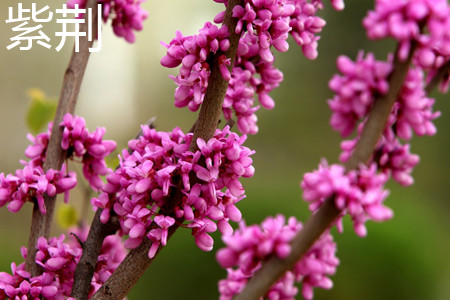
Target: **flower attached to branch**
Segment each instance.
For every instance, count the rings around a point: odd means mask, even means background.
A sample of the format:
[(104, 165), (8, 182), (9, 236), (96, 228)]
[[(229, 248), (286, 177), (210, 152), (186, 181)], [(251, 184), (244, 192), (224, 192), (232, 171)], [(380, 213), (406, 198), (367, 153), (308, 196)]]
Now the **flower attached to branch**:
[[(118, 215), (122, 232), (129, 236), (125, 243), (126, 248), (136, 248), (145, 237), (153, 241), (148, 257), (154, 256), (160, 244), (164, 246), (166, 242), (169, 228), (175, 224), (175, 218), (186, 223), (183, 227), (191, 228), (196, 243), (201, 250), (211, 251), (213, 242), (209, 234), (219, 229), (224, 234), (232, 231), (229, 220), (236, 222), (241, 219), (241, 215), (235, 204), (244, 197), (244, 190), (239, 178), (250, 177), (255, 173), (250, 156), (255, 152), (242, 145), (246, 138), (230, 132), (228, 126), (221, 130), (217, 129), (213, 138), (206, 142), (199, 138), (197, 144), (199, 149), (194, 154), (188, 150), (193, 134), (185, 134), (177, 127), (171, 132), (160, 132), (142, 125), (142, 136), (135, 140), (131, 140), (128, 145), (131, 152), (124, 150), (120, 159), (120, 166), (111, 174), (107, 176), (107, 181), (98, 197), (92, 199), (93, 207), (102, 208), (101, 222), (107, 222), (112, 209)], [(175, 187), (180, 189), (181, 199), (179, 203), (171, 203)], [(172, 205), (176, 205), (167, 214), (163, 213)]]
[[(43, 272), (40, 276), (31, 277), (30, 273), (25, 270), (25, 262), (18, 266), (14, 263), (11, 264), (12, 274), (4, 272), (0, 272), (0, 299), (36, 299), (43, 298), (51, 300), (66, 299), (70, 299), (73, 282), (74, 271), (83, 251), (82, 247), (73, 236), (67, 243), (64, 243), (65, 235), (48, 239), (42, 237), (38, 239), (36, 258), (36, 263), (42, 267)], [(89, 295), (90, 298), (111, 275), (125, 257), (126, 253), (120, 237), (116, 236), (107, 236), (103, 243), (91, 283), (91, 289)], [(82, 241), (86, 240), (88, 230), (79, 229), (74, 229), (74, 233)], [(21, 250), (24, 259), (27, 255), (27, 250), (24, 246)]]
[[(29, 162), (21, 161), (25, 168), (16, 170), (15, 175), (0, 173), (0, 207), (8, 203), (8, 209), (12, 212), (18, 212), (27, 201), (36, 201), (42, 214), (46, 213), (44, 198), (45, 194), (51, 197), (61, 193), (65, 194), (64, 200), (67, 204), (69, 197), (69, 190), (73, 189), (77, 183), (76, 173), (72, 171), (68, 172), (65, 163), (60, 170), (49, 169), (45, 172), (43, 168), (52, 125), (50, 122), (47, 132), (39, 134), (35, 137), (28, 133), (28, 138), (32, 143), (25, 151), (25, 155), (29, 158)], [(103, 184), (101, 177), (112, 172), (107, 166), (104, 159), (116, 148), (116, 142), (109, 140), (103, 140), (105, 128), (99, 128), (91, 134), (85, 126), (84, 118), (66, 114), (60, 126), (63, 130), (63, 136), (61, 146), (68, 154), (68, 159), (75, 157), (81, 158), (84, 175), (94, 189), (99, 189)]]
[[(239, 228), (231, 235), (224, 235), (222, 238), (226, 246), (217, 252), (217, 260), (222, 267), (226, 269), (228, 274), (227, 278), (219, 281), (220, 300), (229, 300), (242, 291), (248, 281), (260, 268), (262, 263), (271, 256), (276, 256), (282, 259), (287, 257), (291, 251), (290, 242), (297, 233), (302, 230), (302, 223), (290, 216), (286, 225), (284, 216), (279, 215), (275, 217), (268, 217), (259, 225), (246, 226), (243, 220), (239, 224)], [(339, 261), (335, 256), (336, 246), (330, 233), (326, 232), (311, 248), (304, 257), (295, 264), (293, 269), (286, 272), (266, 293), (264, 298), (271, 299), (292, 299), (298, 294), (298, 288), (294, 285), (297, 281), (302, 283), (302, 294), (305, 299), (313, 299), (313, 287), (329, 289), (334, 285), (328, 276), (335, 274)]]
[[(325, 160), (319, 167), (319, 169), (311, 173), (306, 173), (301, 184), (304, 199), (311, 204), (309, 207), (311, 211), (317, 211), (328, 198), (334, 197), (335, 206), (345, 214), (349, 214), (352, 218), (355, 231), (359, 236), (364, 236), (368, 233), (364, 224), (368, 219), (379, 222), (385, 221), (393, 217), (393, 213), (391, 209), (387, 208), (383, 203), (389, 193), (384, 189), (384, 185), (387, 181), (389, 177), (384, 173), (377, 173), (377, 167), (374, 163), (368, 167), (361, 165), (359, 169), (350, 171), (346, 173), (345, 169), (342, 165), (334, 164), (329, 167)], [(342, 224), (339, 223), (339, 229), (342, 230)]]
[[(141, 7), (141, 3), (146, 0), (98, 0), (98, 3), (102, 5), (102, 18), (104, 23), (107, 23), (108, 19), (111, 19), (113, 30), (116, 35), (123, 38), (130, 43), (134, 43), (136, 38), (134, 31), (141, 31), (143, 28), (143, 21), (147, 19), (148, 13)], [(81, 8), (85, 8), (87, 0), (67, 0), (67, 6), (70, 8), (74, 8), (77, 4)]]
[[(168, 44), (164, 44), (167, 48), (167, 54), (161, 60), (161, 66), (172, 68), (182, 65), (178, 75), (172, 78), (178, 86), (175, 91), (175, 107), (187, 107), (192, 111), (197, 111), (203, 101), (211, 71), (212, 55), (218, 55), (218, 61), (222, 77), (229, 83), (223, 105), (223, 112), (225, 119), (229, 120), (236, 116), (238, 129), (245, 134), (256, 134), (258, 130), (256, 112), (260, 106), (255, 104), (255, 95), (263, 108), (272, 109), (276, 103), (268, 94), (283, 81), (283, 74), (274, 67), (274, 56), (272, 52), (272, 47), (281, 52), (285, 52), (290, 48), (287, 39), (290, 33), (307, 58), (314, 60), (317, 56), (318, 34), (327, 23), (316, 15), (317, 11), (323, 8), (322, 1), (290, 0), (282, 1), (276, 0), (264, 1), (246, 0), (244, 6), (236, 5), (233, 9), (232, 17), (239, 19), (234, 31), (241, 36), (238, 47), (236, 60), (230, 74), (227, 67), (230, 63), (230, 59), (222, 54), (227, 51), (229, 44), (229, 34), (227, 26), (223, 26), (219, 28), (209, 22), (200, 30), (198, 35), (184, 37), (178, 30), (175, 38)], [(224, 20), (225, 10), (214, 18), (215, 23), (221, 24)], [(343, 9), (343, 0), (331, 1), (336, 9)], [(214, 1), (221, 3), (228, 5), (228, 1)]]

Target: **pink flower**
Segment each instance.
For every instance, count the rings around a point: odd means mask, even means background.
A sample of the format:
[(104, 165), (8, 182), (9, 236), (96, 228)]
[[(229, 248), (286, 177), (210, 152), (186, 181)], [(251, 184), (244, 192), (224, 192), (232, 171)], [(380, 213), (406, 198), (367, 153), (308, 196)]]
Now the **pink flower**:
[[(43, 274), (33, 277), (24, 270), (25, 262), (18, 266), (14, 263), (11, 264), (12, 275), (4, 272), (0, 272), (0, 299), (10, 298), (21, 299), (35, 299), (42, 298), (52, 300), (64, 299), (69, 297), (71, 293), (75, 268), (80, 259), (82, 253), (82, 249), (77, 240), (73, 237), (68, 243), (64, 243), (64, 235), (54, 238), (46, 239), (42, 237), (38, 239), (37, 246), (36, 261), (43, 269)], [(107, 236), (103, 243), (91, 284), (91, 289), (89, 296), (90, 298), (110, 276), (118, 266), (125, 256), (126, 253), (118, 236)], [(80, 229), (73, 229), (80, 240), (84, 241), (87, 238), (88, 228)], [(27, 252), (27, 248), (22, 248), (22, 254), (25, 259)]]
[[(126, 41), (130, 43), (134, 43), (135, 39), (134, 31), (139, 31), (143, 29), (143, 21), (148, 18), (148, 13), (139, 5), (146, 0), (99, 0), (98, 3), (102, 5), (102, 19), (105, 24), (109, 18), (112, 20), (113, 31), (117, 36), (125, 38)], [(74, 8), (76, 4), (81, 8), (85, 8), (87, 0), (68, 0), (66, 5), (70, 8)]]
[(310, 202), (310, 210), (317, 211), (324, 201), (330, 197), (334, 197), (334, 201), (337, 208), (342, 210), (343, 214), (349, 214), (353, 221), (355, 232), (360, 236), (366, 236), (365, 222), (370, 219), (378, 222), (387, 220), (393, 217), (393, 212), (382, 204), (388, 195), (388, 191), (384, 189), (384, 185), (389, 177), (384, 173), (377, 173), (377, 168), (376, 164), (371, 164), (370, 167), (360, 166), (358, 170), (353, 170), (346, 173), (343, 166), (336, 164), (329, 166), (324, 160), (317, 171), (305, 174), (301, 186), (303, 190), (303, 196), (306, 201)]
[(393, 113), (396, 118), (396, 132), (397, 136), (403, 139), (410, 140), (412, 137), (412, 130), (419, 136), (426, 135), (434, 135), (437, 131), (432, 121), (440, 116), (440, 112), (433, 112), (434, 99), (427, 97), (424, 88), (423, 72), (419, 69), (410, 69), (405, 79), (404, 83), (397, 100)]
[[(260, 104), (267, 109), (272, 109), (275, 104), (269, 93), (280, 84), (284, 75), (274, 67), (274, 56), (272, 52), (272, 47), (281, 52), (285, 52), (290, 48), (287, 39), (290, 33), (293, 37), (295, 42), (302, 47), (302, 51), (307, 58), (314, 60), (317, 56), (318, 34), (325, 25), (325, 21), (316, 16), (317, 11), (323, 8), (322, 2), (317, 0), (262, 1), (246, 0), (243, 6), (238, 5), (233, 8), (233, 17), (239, 18), (234, 32), (241, 35), (237, 51), (237, 57), (230, 73), (229, 69), (230, 59), (220, 53), (218, 58), (220, 70), (223, 78), (229, 82), (223, 106), (223, 114), (228, 121), (235, 115), (237, 120), (237, 127), (243, 134), (256, 134), (258, 130), (256, 112), (260, 107), (254, 103), (257, 95)], [(197, 35), (184, 37), (178, 30), (175, 37), (167, 46), (167, 54), (161, 60), (162, 65), (169, 68), (174, 68), (181, 64), (179, 75), (172, 78), (178, 86), (175, 91), (175, 107), (187, 107), (192, 111), (196, 111), (202, 103), (208, 84), (211, 68), (208, 58), (211, 54), (228, 51), (229, 43), (227, 26), (219, 28), (207, 22)], [(342, 0), (333, 1), (332, 3), (335, 9), (343, 9), (344, 5)], [(224, 18), (224, 12), (220, 12), (213, 20), (217, 23), (222, 23)], [(214, 1), (221, 3), (228, 5), (228, 1)]]
[(83, 173), (86, 178), (94, 189), (99, 189), (103, 183), (99, 176), (108, 174), (112, 171), (106, 166), (104, 159), (116, 148), (116, 142), (109, 140), (103, 140), (103, 136), (106, 131), (104, 128), (97, 128), (93, 133), (89, 133), (88, 129), (85, 126), (85, 120), (81, 117), (66, 114), (63, 119), (60, 125), (63, 129), (63, 137), (61, 145), (63, 149), (64, 149), (76, 156), (82, 158), (83, 168)]
[(76, 186), (77, 181), (75, 172), (66, 172), (66, 168), (63, 164), (61, 171), (56, 171), (50, 168), (45, 174), (41, 166), (35, 166), (31, 163), (24, 162), (24, 168), (16, 170), (15, 175), (9, 174), (5, 176), (2, 172), (0, 175), (0, 207), (9, 202), (8, 209), (12, 212), (18, 212), (26, 202), (36, 200), (40, 211), (43, 215), (47, 212), (44, 202), (44, 195), (54, 196), (60, 193), (65, 193), (65, 200), (68, 201), (68, 192)]
[[(261, 225), (246, 226), (244, 222), (240, 222), (239, 227), (232, 235), (224, 235), (222, 238), (226, 246), (218, 251), (216, 257), (219, 264), (227, 270), (228, 278), (219, 281), (220, 299), (231, 299), (242, 291), (248, 281), (260, 268), (263, 261), (274, 255), (281, 258), (287, 257), (291, 250), (290, 243), (294, 237), (302, 228), (302, 224), (293, 217), (289, 218), (287, 225), (284, 216), (279, 215), (274, 218), (270, 217), (266, 218)], [(312, 299), (313, 292), (312, 287), (319, 287), (327, 289), (332, 288), (332, 283), (328, 276), (334, 274), (339, 261), (335, 256), (336, 246), (328, 230), (311, 248), (301, 260), (296, 263), (293, 269), (285, 273), (269, 290), (264, 298), (273, 299), (292, 299), (297, 295), (298, 291), (294, 284), (302, 281), (303, 289), (302, 294), (305, 299)]]
[(336, 75), (330, 80), (329, 85), (330, 89), (337, 94), (328, 103), (330, 108), (333, 112), (330, 121), (332, 128), (340, 132), (342, 136), (348, 136), (354, 129), (358, 121), (364, 118), (372, 106), (376, 96), (386, 94), (389, 89), (387, 78), (392, 69), (391, 62), (376, 61), (374, 55), (370, 53), (364, 58), (364, 53), (360, 51), (355, 63), (345, 56), (340, 56), (337, 61), (338, 70), (344, 75)]
[[(410, 1), (396, 0), (392, 1), (378, 0), (375, 4), (375, 9), (369, 12), (363, 23), (367, 31), (368, 37), (372, 39), (379, 39), (389, 37), (396, 39), (400, 44), (399, 58), (405, 60), (409, 51), (412, 42), (417, 42), (419, 50), (417, 55), (422, 55), (426, 53), (428, 59), (424, 60), (419, 59), (421, 66), (431, 66), (433, 60), (439, 57), (448, 57), (450, 54), (450, 38), (446, 33), (450, 28), (450, 8), (446, 0), (424, 0)], [(421, 27), (426, 28), (426, 30), (421, 30)]]
[[(250, 177), (255, 173), (250, 156), (255, 152), (242, 145), (246, 138), (231, 132), (228, 126), (221, 130), (217, 130), (213, 138), (208, 141), (198, 140), (199, 150), (193, 153), (188, 150), (192, 139), (192, 134), (185, 134), (177, 127), (171, 132), (160, 132), (143, 125), (141, 137), (128, 143), (131, 152), (124, 150), (120, 159), (120, 166), (111, 174), (107, 176), (107, 183), (103, 185), (103, 192), (91, 202), (97, 208), (102, 208), (101, 222), (107, 222), (111, 208), (118, 215), (122, 233), (130, 235), (125, 243), (127, 248), (136, 248), (146, 235), (153, 242), (148, 256), (153, 257), (161, 246), (165, 246), (168, 234), (168, 228), (174, 224), (175, 220), (172, 215), (162, 215), (158, 210), (167, 206), (167, 201), (171, 201), (172, 189), (181, 185), (182, 200), (172, 213), (181, 221), (187, 221), (184, 227), (191, 228), (197, 245), (203, 250), (210, 251), (213, 245), (213, 240), (209, 234), (219, 229), (222, 233), (232, 231), (229, 221), (239, 221), (242, 215), (235, 204), (243, 198), (244, 189), (239, 180), (242, 177)], [(161, 228), (148, 230), (153, 221)]]

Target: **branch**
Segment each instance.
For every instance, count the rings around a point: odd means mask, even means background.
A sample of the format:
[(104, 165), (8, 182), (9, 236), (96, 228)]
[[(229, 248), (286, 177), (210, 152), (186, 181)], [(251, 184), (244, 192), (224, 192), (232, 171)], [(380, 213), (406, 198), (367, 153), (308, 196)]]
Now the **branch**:
[(120, 225), (117, 216), (111, 216), (109, 220), (106, 224), (102, 224), (100, 220), (102, 209), (98, 209), (93, 220), (88, 236), (85, 242), (82, 244), (83, 252), (82, 256), (76, 267), (76, 270), (74, 276), (74, 283), (72, 289), (71, 297), (78, 299), (87, 299), (90, 290), (92, 278), (96, 267), (97, 261), (104, 239), (109, 235), (115, 234), (120, 227)]
[[(230, 71), (234, 63), (238, 44), (240, 36), (235, 33), (235, 28), (238, 20), (232, 17), (232, 9), (237, 5), (245, 6), (244, 0), (229, 0), (225, 14), (224, 25), (228, 27), (230, 34), (230, 46), (227, 52), (223, 53), (219, 52), (215, 54), (211, 61), (211, 74), (209, 79), (208, 86), (200, 112), (194, 128), (194, 136), (190, 145), (190, 151), (197, 151), (197, 139), (201, 138), (207, 141), (212, 137), (217, 127), (218, 122), (222, 113), (222, 107), (226, 91), (229, 83), (223, 79), (219, 68), (218, 59), (222, 54), (231, 59), (231, 63), (228, 67)], [(137, 248), (131, 250), (124, 260), (108, 280), (103, 285), (92, 298), (93, 300), (104, 299), (122, 299), (136, 283), (160, 251), (162, 247), (160, 245), (153, 259), (148, 259), (148, 252), (152, 244), (151, 240), (145, 239)], [(163, 211), (164, 215), (173, 215), (173, 208), (182, 200), (182, 194), (179, 187), (174, 192), (169, 205)], [(168, 237), (169, 239), (181, 224), (183, 220), (177, 220), (177, 223), (169, 228), (169, 233)], [(153, 229), (153, 223), (149, 230)]]
[[(102, 209), (98, 209), (92, 221), (87, 239), (83, 244), (83, 252), (79, 262), (76, 267), (74, 275), (74, 280), (71, 295), (71, 297), (78, 299), (87, 299), (91, 288), (91, 283), (104, 239), (109, 235), (113, 235), (119, 230), (120, 226), (116, 215), (112, 212), (109, 220), (107, 223), (103, 224), (100, 220)], [(154, 123), (157, 117), (151, 117), (145, 124), (151, 128), (154, 128)], [(142, 127), (134, 139), (138, 139), (143, 134)]]
[(444, 77), (449, 76), (450, 76), (450, 60), (447, 61), (447, 62), (438, 69), (436, 73), (432, 79), (425, 88), (425, 93), (426, 91), (427, 95), (431, 93), (431, 92), (439, 83)]
[[(66, 113), (74, 113), (76, 103), (81, 84), (85, 71), (90, 53), (89, 49), (92, 45), (94, 41), (88, 41), (88, 37), (80, 37), (80, 52), (73, 51), (69, 64), (65, 72), (62, 88), (50, 138), (46, 154), (46, 159), (44, 165), (44, 171), (51, 169), (60, 170), (63, 162), (66, 157), (66, 152), (61, 147), (62, 133), (62, 129), (58, 126)], [(34, 205), (28, 247), (28, 255), (26, 261), (26, 269), (34, 276), (39, 275), (42, 270), (35, 262), (36, 248), (37, 239), (42, 236), (48, 237), (52, 221), (55, 205), (55, 197), (44, 196), (47, 211), (45, 215), (41, 214), (36, 203)], [(92, 9), (93, 36), (97, 35), (97, 0), (88, 0), (86, 9)], [(80, 32), (88, 32), (87, 12), (84, 17), (86, 21), (80, 25)]]
[[(296, 262), (299, 261), (314, 243), (330, 226), (342, 212), (334, 206), (334, 197), (327, 199), (320, 209), (306, 222), (305, 226), (294, 238), (291, 244), (292, 248), (290, 255), (287, 258), (282, 260), (275, 256), (270, 257), (249, 281), (242, 292), (236, 296), (235, 300), (249, 300), (258, 299), (263, 296), (272, 285), (287, 271), (293, 268)], [(399, 93), (411, 62), (413, 53), (415, 49), (415, 44), (411, 49), (409, 56), (404, 62), (399, 61), (395, 53), (394, 68), (389, 77), (389, 85), (390, 89), (386, 95), (376, 99), (370, 112), (369, 117), (354, 151), (351, 157), (345, 166), (347, 170), (356, 169), (360, 163), (366, 164), (369, 160), (387, 122), (388, 117)]]
[(231, 63), (228, 67), (231, 75), (235, 60), (238, 43), (241, 36), (235, 33), (235, 28), (237, 23), (237, 19), (232, 17), (232, 10), (236, 5), (245, 6), (244, 0), (230, 0), (228, 3), (223, 24), (228, 27), (230, 35), (229, 39), (230, 43), (229, 49), (224, 53), (218, 52), (213, 58), (211, 65), (211, 72), (205, 96), (200, 111), (198, 119), (195, 125), (193, 139), (189, 150), (193, 152), (199, 149), (196, 142), (199, 137), (206, 141), (208, 141), (213, 136), (222, 113), (222, 108), (224, 99), (228, 86), (228, 81), (224, 80), (220, 72), (218, 59), (222, 54), (231, 59)]

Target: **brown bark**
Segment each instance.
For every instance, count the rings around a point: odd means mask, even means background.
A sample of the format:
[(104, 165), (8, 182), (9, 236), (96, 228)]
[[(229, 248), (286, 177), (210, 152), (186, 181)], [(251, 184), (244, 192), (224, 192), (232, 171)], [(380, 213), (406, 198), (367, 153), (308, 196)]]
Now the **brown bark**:
[[(61, 147), (62, 135), (62, 131), (59, 125), (66, 113), (74, 113), (78, 95), (90, 54), (89, 49), (92, 47), (93, 41), (88, 41), (88, 37), (80, 37), (79, 52), (73, 52), (64, 76), (61, 92), (50, 138), (46, 153), (46, 159), (44, 165), (44, 171), (51, 169), (60, 170), (63, 163), (66, 157), (66, 152)], [(42, 270), (35, 262), (36, 248), (37, 239), (42, 236), (47, 238), (49, 234), (54, 212), (56, 197), (50, 197), (46, 194), (44, 197), (47, 211), (45, 215), (41, 214), (35, 202), (32, 215), (32, 221), (28, 245), (28, 255), (26, 261), (26, 269), (34, 276), (39, 275)], [(93, 36), (96, 36), (97, 12), (97, 0), (88, 0), (86, 7), (92, 9)], [(80, 32), (88, 32), (87, 12), (85, 15), (85, 22), (80, 25)]]

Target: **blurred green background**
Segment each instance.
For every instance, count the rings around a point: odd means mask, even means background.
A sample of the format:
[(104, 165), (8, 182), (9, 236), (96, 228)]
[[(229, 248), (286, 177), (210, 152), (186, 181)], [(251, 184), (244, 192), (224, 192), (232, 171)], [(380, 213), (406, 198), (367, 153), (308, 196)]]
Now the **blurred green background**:
[[(368, 237), (361, 239), (355, 235), (350, 223), (346, 221), (344, 234), (335, 234), (341, 265), (333, 279), (335, 286), (331, 291), (316, 290), (316, 299), (374, 300), (379, 299), (432, 299), (443, 300), (450, 299), (450, 210), (449, 193), (450, 135), (446, 132), (450, 127), (450, 107), (448, 96), (437, 94), (436, 110), (442, 111), (442, 117), (435, 122), (439, 130), (435, 137), (414, 138), (411, 151), (420, 154), (421, 162), (413, 173), (417, 183), (407, 189), (390, 182), (391, 195), (385, 203), (395, 211), (395, 218), (382, 224), (368, 223)], [(284, 72), (285, 80), (272, 94), (277, 104), (273, 111), (258, 111), (260, 134), (249, 137), (246, 145), (256, 150), (254, 157), (256, 175), (245, 183), (247, 198), (238, 205), (248, 224), (262, 221), (266, 216), (282, 213), (288, 216), (294, 215), (304, 221), (311, 215), (302, 199), (299, 184), (302, 174), (316, 168), (321, 158), (326, 157), (332, 163), (337, 161), (341, 137), (328, 126), (330, 114), (326, 100), (332, 96), (326, 84), (336, 71), (335, 60), (338, 55), (344, 54), (354, 58), (360, 49), (375, 52), (378, 59), (384, 59), (394, 46), (392, 42), (371, 42), (366, 40), (361, 20), (372, 6), (372, 1), (346, 0), (346, 9), (342, 12), (334, 12), (326, 0), (325, 10), (320, 13), (328, 23), (319, 42), (319, 58), (313, 62), (305, 59), (294, 42), (290, 39), (291, 49), (288, 53), (277, 55), (276, 66)], [(91, 131), (97, 126), (105, 126), (108, 130), (106, 137), (118, 141), (118, 149), (125, 147), (127, 140), (135, 136), (140, 124), (146, 122), (149, 117), (157, 116), (157, 127), (161, 130), (170, 130), (176, 125), (187, 131), (198, 115), (184, 109), (176, 109), (173, 105), (174, 84), (167, 76), (177, 71), (161, 68), (159, 61), (165, 52), (159, 41), (169, 42), (178, 28), (185, 34), (195, 34), (200, 27), (223, 8), (212, 1), (189, 0), (148, 1), (143, 4), (150, 15), (133, 46), (112, 35), (110, 26), (104, 26), (103, 50), (91, 56), (80, 95), (76, 113), (85, 117)], [(71, 50), (70, 40), (59, 54), (53, 49), (59, 42), (52, 34), (59, 30), (55, 23), (50, 23), (44, 27), (46, 34), (53, 38), (51, 51), (35, 44), (31, 51), (5, 50), (13, 34), (10, 25), (1, 20), (0, 35), (0, 128), (0, 170), (8, 174), (16, 169), (28, 143), (24, 118), (29, 102), (26, 92), (30, 88), (38, 87), (51, 97), (58, 97), (63, 75)], [(188, 231), (179, 230), (130, 294), (128, 299), (218, 299), (217, 281), (226, 275), (215, 262), (215, 252), (222, 244), (219, 236), (215, 235), (216, 245), (214, 252), (206, 253), (198, 249)], [(31, 212), (29, 204), (18, 214), (10, 214), (5, 207), (0, 209), (0, 270), (10, 272), (10, 261), (21, 262), (19, 248), (27, 243)], [(8, 6), (16, 6), (17, 1), (5, 0), (0, 2), (0, 20), (8, 19)], [(72, 201), (78, 210), (82, 210), (82, 192), (76, 190), (72, 195)], [(49, 4), (52, 9), (60, 8), (61, 1), (40, 0), (38, 6)], [(31, 6), (32, 1), (23, 0), (24, 6)], [(55, 226), (54, 233), (59, 234), (61, 230)]]

